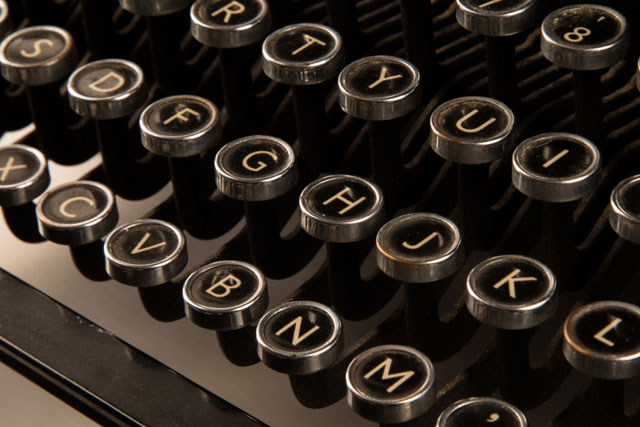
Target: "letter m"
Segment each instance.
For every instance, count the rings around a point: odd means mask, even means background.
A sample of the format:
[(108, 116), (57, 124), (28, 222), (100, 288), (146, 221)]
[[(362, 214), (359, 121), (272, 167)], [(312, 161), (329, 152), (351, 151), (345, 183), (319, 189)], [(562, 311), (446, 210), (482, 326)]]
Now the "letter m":
[(408, 371), (400, 372), (392, 374), (391, 372), (392, 359), (388, 357), (384, 361), (379, 364), (374, 368), (367, 373), (364, 378), (368, 379), (381, 369), (382, 369), (382, 380), (388, 380), (398, 378), (391, 386), (386, 389), (387, 393), (391, 393), (411, 377), (414, 375), (415, 371)]

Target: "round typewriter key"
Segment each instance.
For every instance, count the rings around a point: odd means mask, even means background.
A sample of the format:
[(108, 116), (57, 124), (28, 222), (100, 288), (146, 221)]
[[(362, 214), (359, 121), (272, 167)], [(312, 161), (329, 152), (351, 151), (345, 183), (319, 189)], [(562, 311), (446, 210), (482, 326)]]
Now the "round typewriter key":
[[(609, 67), (623, 59), (629, 49), (630, 41), (629, 30), (624, 16), (612, 9), (604, 6), (589, 4), (581, 4), (562, 8), (553, 12), (546, 17), (542, 25), (541, 44), (541, 51), (547, 59), (559, 66), (573, 70), (575, 121), (575, 132), (599, 143), (607, 138), (603, 118), (603, 114), (601, 81), (602, 69)], [(604, 143), (601, 148), (607, 148)]]
[(317, 172), (334, 169), (331, 165), (335, 164), (336, 152), (339, 148), (336, 135), (330, 132), (325, 104), (327, 93), (325, 85), (320, 84), (335, 77), (343, 66), (345, 59), (343, 40), (339, 33), (330, 27), (313, 23), (298, 23), (275, 31), (262, 43), (263, 72), (276, 82), (292, 85), (293, 103), (296, 120), (296, 129), (300, 147), (300, 156), (303, 166)]
[(313, 373), (326, 368), (335, 362), (343, 347), (342, 324), (339, 317), (328, 307), (319, 303), (308, 301), (295, 301), (278, 306), (267, 313), (261, 318), (256, 331), (256, 336), (258, 344), (258, 354), (263, 363), (277, 371), (294, 375), (301, 375)]
[(88, 63), (74, 71), (67, 82), (67, 91), (71, 108), (80, 115), (100, 120), (114, 119), (129, 115), (142, 106), (146, 99), (147, 93), (142, 69), (133, 62), (121, 59), (106, 59)]
[(415, 109), (421, 103), (422, 95), (419, 71), (408, 61), (392, 56), (373, 56), (360, 59), (346, 66), (340, 74), (338, 79), (339, 95), (338, 100), (341, 108), (348, 114), (367, 120), (388, 120), (400, 117)]
[(210, 329), (219, 330), (229, 330), (242, 328), (262, 316), (268, 306), (268, 297), (266, 279), (262, 272), (252, 265), (241, 261), (218, 261), (204, 266), (195, 271), (186, 279), (183, 290), (186, 316), (199, 326)]
[(168, 157), (188, 157), (207, 152), (219, 139), (222, 131), (217, 107), (207, 99), (191, 95), (179, 95), (161, 99), (146, 107), (140, 117), (140, 123), (142, 144), (152, 153)]
[(118, 222), (118, 213), (113, 195), (109, 188), (99, 183), (91, 181), (75, 181), (52, 188), (43, 195), (38, 204), (36, 212), (38, 221), (38, 227), (42, 236), (53, 242), (72, 246), (95, 242), (110, 232)]
[(434, 151), (444, 158), (462, 164), (479, 164), (491, 162), (502, 157), (510, 151), (515, 142), (514, 136), (515, 118), (511, 109), (501, 102), (490, 98), (480, 97), (463, 97), (451, 100), (439, 106), (432, 114), (430, 120), (431, 133), (429, 139), (430, 144)]
[(145, 16), (152, 16), (167, 15), (180, 10), (190, 5), (194, 0), (119, 0), (120, 4), (122, 8), (134, 14)]
[(618, 235), (625, 239), (640, 245), (640, 175), (636, 175), (626, 179), (618, 184), (611, 193), (610, 200), (611, 209), (609, 213), (609, 221), (611, 226)]
[(509, 403), (498, 399), (487, 397), (473, 397), (458, 401), (446, 408), (437, 419), (436, 427), (458, 427), (481, 426), (518, 427), (527, 427), (528, 423), (527, 418), (521, 410)]
[(630, 42), (628, 25), (624, 16), (615, 10), (605, 6), (590, 4), (582, 4), (569, 6), (556, 10), (546, 17), (542, 25), (541, 48), (545, 58), (559, 66), (574, 70), (594, 70), (608, 67), (623, 59), (629, 47)]
[(321, 240), (332, 242), (351, 242), (360, 240), (372, 234), (380, 225), (384, 218), (383, 197), (379, 188), (365, 179), (349, 175), (331, 175), (319, 179), (308, 185), (302, 192), (299, 199), (299, 203), (301, 211), (301, 226), (309, 234)]
[(43, 154), (38, 150), (28, 146), (22, 145), (11, 145), (0, 148), (0, 206), (7, 207), (12, 207), (22, 205), (31, 201), (45, 191), (50, 182), (50, 178), (46, 160)]
[(313, 23), (301, 23), (292, 25), (279, 29), (267, 37), (262, 47), (264, 73), (274, 81), (292, 85), (312, 85), (324, 82), (337, 75), (344, 64), (344, 53), (341, 36), (333, 29), (327, 26)]
[(382, 423), (397, 423), (411, 420), (423, 414), (431, 405), (435, 398), (435, 370), (430, 360), (423, 354), (413, 348), (397, 345), (385, 345), (368, 349), (352, 360), (347, 369), (346, 375), (347, 393), (347, 401), (353, 410), (365, 418)]
[(176, 227), (168, 222), (151, 219), (142, 219), (125, 224), (114, 230), (107, 238), (104, 245), (104, 252), (106, 263), (106, 271), (113, 279), (121, 283), (138, 287), (147, 287), (159, 285), (168, 282), (183, 270), (187, 262), (187, 254), (185, 238), (182, 232)]
[(495, 358), (497, 366), (499, 388), (503, 398), (518, 405), (527, 407), (534, 406), (538, 396), (530, 392), (534, 385), (535, 377), (529, 352), (530, 341), (535, 327), (540, 325), (553, 315), (558, 305), (556, 278), (549, 268), (537, 260), (519, 255), (502, 255), (487, 259), (473, 268), (467, 277), (466, 286), (467, 290), (466, 303), (469, 312), (480, 322), (497, 328), (494, 332), (496, 337)]
[(442, 323), (439, 316), (438, 305), (439, 298), (451, 282), (447, 279), (461, 267), (464, 261), (464, 252), (461, 236), (457, 226), (446, 218), (432, 213), (411, 213), (393, 219), (381, 227), (376, 236), (376, 262), (382, 272), (395, 279), (403, 282), (404, 301), (403, 305), (406, 328), (407, 344), (432, 356), (442, 347)]
[[(460, 222), (468, 247), (476, 249), (490, 249), (498, 234), (494, 232), (492, 204), (489, 189), (490, 163), (502, 157), (511, 150), (515, 142), (515, 116), (507, 105), (492, 98), (478, 97), (461, 97), (446, 102), (435, 109), (431, 115), (429, 143), (433, 150), (442, 157), (457, 164), (458, 203), (460, 211)], [(477, 227), (478, 223), (486, 224), (486, 227)]]
[(265, 0), (245, 0), (241, 2), (224, 0), (198, 0), (191, 8), (191, 32), (194, 38), (203, 44), (218, 48), (236, 48), (246, 46), (262, 40), (267, 34), (271, 26), (271, 18), (268, 5)]
[(51, 26), (35, 26), (22, 29), (11, 34), (4, 39), (0, 45), (0, 70), (4, 78), (12, 83), (30, 86), (42, 85), (60, 80), (69, 74), (77, 62), (77, 54), (71, 34), (62, 28)]
[(503, 329), (517, 330), (531, 328), (540, 324), (552, 316), (557, 307), (556, 279), (552, 271), (542, 263), (532, 258), (518, 255), (503, 255), (490, 258), (482, 262), (472, 269), (467, 278), (467, 307), (473, 316), (481, 322)]
[(629, 303), (614, 301), (602, 301), (583, 306), (577, 309), (570, 314), (564, 324), (564, 333), (563, 352), (566, 358), (573, 367), (593, 377), (612, 380), (631, 378), (640, 375), (640, 308)]
[(510, 36), (520, 33), (536, 23), (540, 9), (540, 2), (535, 0), (456, 0), (456, 17), (459, 24), (469, 31), (485, 35), (485, 47), (489, 94), (515, 108), (520, 102), (517, 87), (517, 76), (514, 38)]
[(219, 150), (215, 157), (216, 183), (221, 192), (232, 198), (248, 201), (259, 201), (270, 200), (282, 195), (291, 189), (297, 181), (298, 176), (294, 151), (290, 146), (279, 138), (261, 135), (256, 135), (239, 139), (228, 143)]
[(513, 153), (513, 160), (512, 179), (515, 187), (523, 193), (533, 198), (549, 202), (565, 202), (577, 200), (593, 192), (600, 180), (601, 174), (601, 163), (599, 151), (592, 142), (583, 137), (565, 133), (548, 133), (529, 138), (520, 144)]
[(488, 36), (505, 36), (517, 34), (532, 26), (536, 23), (540, 10), (540, 3), (534, 0), (456, 0), (456, 17), (459, 24), (469, 31)]
[(455, 224), (446, 218), (435, 214), (423, 213), (412, 213), (395, 218), (387, 223), (378, 231), (376, 239), (376, 260), (379, 268), (386, 274), (398, 280), (413, 283), (424, 283), (436, 281), (448, 276), (460, 268), (464, 260), (464, 255), (460, 233)]

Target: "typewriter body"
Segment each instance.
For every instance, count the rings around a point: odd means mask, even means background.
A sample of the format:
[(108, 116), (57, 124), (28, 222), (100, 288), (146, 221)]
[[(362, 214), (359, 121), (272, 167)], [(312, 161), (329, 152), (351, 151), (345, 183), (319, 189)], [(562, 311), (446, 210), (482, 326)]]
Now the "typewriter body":
[(0, 360), (99, 423), (107, 425), (326, 426), (388, 425), (424, 426), (640, 426), (640, 247), (639, 170), (640, 150), (640, 5), (631, 0), (584, 2), (565, 0), (119, 0), (7, 0), (0, 2), (2, 104), (0, 156)]

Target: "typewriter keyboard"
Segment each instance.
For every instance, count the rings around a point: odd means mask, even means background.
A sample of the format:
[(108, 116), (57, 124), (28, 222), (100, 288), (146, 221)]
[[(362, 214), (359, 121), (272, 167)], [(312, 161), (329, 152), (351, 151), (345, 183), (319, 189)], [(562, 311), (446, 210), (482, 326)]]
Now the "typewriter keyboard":
[(0, 291), (0, 361), (104, 425), (327, 426), (639, 426), (640, 417), (640, 3), (627, 0), (323, 0), (0, 0)]

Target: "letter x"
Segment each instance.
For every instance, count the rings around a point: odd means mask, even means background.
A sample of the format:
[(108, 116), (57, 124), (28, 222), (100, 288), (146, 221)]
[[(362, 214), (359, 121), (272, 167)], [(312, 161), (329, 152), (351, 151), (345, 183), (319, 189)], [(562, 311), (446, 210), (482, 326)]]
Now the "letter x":
[(4, 167), (0, 167), (0, 171), (3, 171), (0, 175), (0, 182), (5, 182), (7, 177), (12, 170), (22, 169), (27, 168), (27, 165), (25, 164), (14, 165), (15, 159), (13, 156), (11, 156)]

